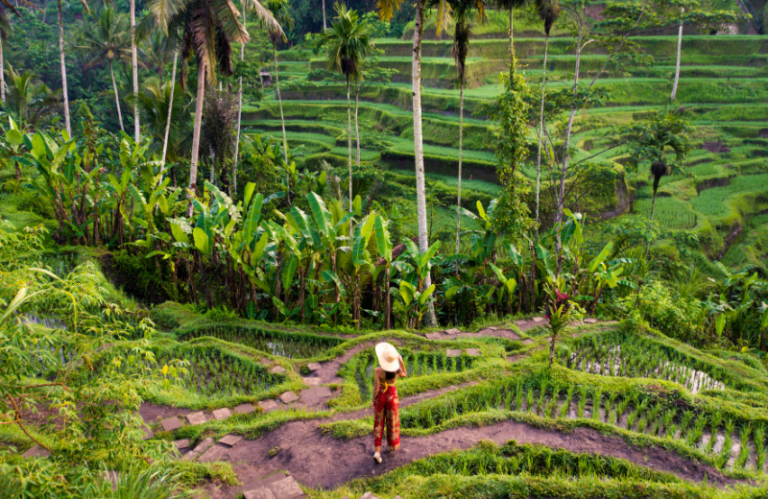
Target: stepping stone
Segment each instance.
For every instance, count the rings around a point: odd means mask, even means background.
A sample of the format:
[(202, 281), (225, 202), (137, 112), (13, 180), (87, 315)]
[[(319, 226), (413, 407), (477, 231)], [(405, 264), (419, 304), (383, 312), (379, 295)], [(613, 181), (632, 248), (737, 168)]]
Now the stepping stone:
[(182, 453), (190, 450), (190, 440), (188, 439), (181, 439), (183, 440), (178, 440), (174, 442), (175, 445), (177, 450)]
[(273, 366), (269, 371), (269, 373), (274, 374), (284, 374), (287, 372), (286, 371), (283, 367), (279, 366)]
[(239, 435), (228, 434), (220, 439), (218, 443), (226, 446), (230, 448), (235, 446), (243, 440), (243, 437)]
[(446, 356), (449, 358), (456, 357), (460, 357), (462, 353), (462, 349), (450, 349), (446, 351)]
[(595, 324), (599, 321), (597, 319), (593, 318), (586, 318), (582, 321), (586, 324)]
[(293, 499), (304, 496), (304, 492), (294, 478), (290, 476), (270, 484), (269, 486), (277, 499)]
[(161, 421), (161, 425), (164, 430), (170, 432), (175, 430), (183, 426), (182, 422), (179, 418), (174, 416), (174, 417), (166, 419)]
[(198, 462), (210, 462), (222, 460), (226, 455), (230, 448), (226, 446), (217, 444), (217, 445), (212, 446), (204, 453), (198, 458)]
[(316, 362), (315, 363), (311, 363), (307, 365), (308, 370), (311, 372), (313, 372), (318, 370), (321, 368), (321, 364)]
[(465, 350), (468, 356), (477, 357), (481, 355), (481, 353), (479, 349), (470, 348)]
[(234, 409), (235, 414), (247, 414), (255, 411), (255, 409), (253, 405), (249, 403), (245, 403), (237, 406)]
[(524, 341), (523, 339), (523, 344), (526, 345), (532, 344), (535, 341), (531, 339), (525, 339)]
[(244, 492), (243, 495), (244, 499), (277, 499), (269, 487), (263, 487), (261, 488)]
[(360, 497), (359, 499), (378, 499), (377, 497), (370, 492), (367, 492), (361, 496)]
[(292, 403), (298, 400), (299, 398), (296, 394), (291, 391), (287, 391), (279, 396), (279, 398), (283, 403), (288, 404)]
[(313, 377), (308, 377), (306, 378), (302, 378), (304, 383), (304, 384), (315, 387), (315, 386), (319, 386), (323, 383), (321, 378)]
[(208, 419), (203, 411), (197, 411), (199, 412), (192, 413), (187, 415), (186, 418), (190, 425), (197, 425), (207, 423)]
[(209, 437), (208, 437), (198, 444), (192, 451), (198, 454), (201, 454), (210, 448), (214, 443), (215, 442), (213, 438)]
[(482, 334), (481, 335), (494, 333), (499, 328), (493, 327), (488, 327), (479, 331), (478, 334)]
[(432, 340), (439, 340), (444, 338), (444, 333), (438, 333), (440, 332), (436, 333), (430, 333), (425, 335), (426, 338)]
[(325, 400), (330, 399), (332, 395), (329, 387), (317, 387), (315, 388), (308, 389), (300, 392), (300, 397), (306, 404), (311, 405), (316, 405), (320, 403)]
[(343, 384), (344, 381), (343, 378), (339, 377), (335, 377), (330, 380), (325, 384)]
[(543, 317), (534, 317), (532, 320), (536, 323), (541, 323), (545, 321), (545, 318)]
[(264, 401), (260, 401), (257, 405), (262, 409), (264, 413), (270, 412), (279, 408), (278, 404), (273, 400), (266, 400)]
[(39, 445), (35, 444), (35, 445), (24, 453), (22, 455), (23, 458), (46, 458), (50, 456), (50, 452)]
[(449, 335), (454, 335), (460, 333), (460, 332), (458, 329), (454, 328), (443, 331), (445, 332), (443, 333)]
[(145, 434), (143, 438), (143, 440), (148, 440), (152, 438), (154, 438), (154, 433), (146, 426), (145, 426), (142, 428)]
[(527, 325), (528, 321), (526, 320), (518, 320), (514, 323), (519, 326), (523, 326)]
[(223, 420), (228, 418), (232, 416), (233, 414), (232, 410), (231, 410), (227, 408), (220, 408), (222, 409), (213, 410), (212, 415), (215, 420)]
[(192, 451), (187, 453), (183, 456), (182, 460), (187, 461), (194, 461), (199, 455), (200, 454), (194, 451)]

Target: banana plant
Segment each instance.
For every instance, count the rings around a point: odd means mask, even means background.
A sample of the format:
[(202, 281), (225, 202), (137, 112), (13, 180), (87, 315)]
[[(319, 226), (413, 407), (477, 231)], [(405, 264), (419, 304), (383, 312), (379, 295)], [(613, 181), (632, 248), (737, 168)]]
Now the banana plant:
[(401, 326), (410, 329), (415, 329), (419, 327), (422, 319), (428, 308), (428, 302), (435, 290), (435, 284), (430, 285), (427, 289), (420, 291), (414, 286), (406, 280), (401, 280), (396, 293), (392, 290), (398, 299), (394, 304), (394, 311), (400, 319)]
[(360, 288), (360, 276), (362, 267), (368, 267), (371, 263), (371, 257), (367, 248), (374, 228), (375, 221), (378, 217), (375, 213), (371, 213), (358, 223), (355, 229), (351, 254), (351, 259), (354, 270), (353, 319), (355, 320), (358, 331), (361, 327), (361, 311)]
[[(385, 312), (385, 329), (392, 329), (392, 324), (391, 318), (392, 306), (390, 292), (390, 270), (393, 257), (393, 246), (388, 228), (388, 223), (383, 217), (378, 216), (375, 222), (375, 234), (378, 252), (380, 256), (384, 261), (384, 286)], [(372, 282), (377, 282), (376, 276)]]
[(501, 303), (506, 294), (507, 298), (509, 311), (511, 314), (513, 306), (514, 293), (518, 282), (513, 278), (505, 276), (502, 270), (493, 263), (489, 263), (489, 265), (499, 281), (501, 285), (497, 289), (499, 303)]

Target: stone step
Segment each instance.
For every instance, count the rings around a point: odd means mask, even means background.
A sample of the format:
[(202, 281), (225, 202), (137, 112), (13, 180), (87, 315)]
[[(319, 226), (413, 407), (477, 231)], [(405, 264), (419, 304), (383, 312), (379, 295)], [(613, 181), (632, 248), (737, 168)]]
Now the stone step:
[(244, 499), (296, 499), (306, 496), (300, 487), (293, 477), (287, 476), (283, 473), (276, 473), (278, 474), (260, 480), (254, 484), (251, 489), (243, 493)]
[(50, 456), (50, 452), (44, 448), (36, 444), (24, 453), (22, 455), (23, 458), (46, 458)]

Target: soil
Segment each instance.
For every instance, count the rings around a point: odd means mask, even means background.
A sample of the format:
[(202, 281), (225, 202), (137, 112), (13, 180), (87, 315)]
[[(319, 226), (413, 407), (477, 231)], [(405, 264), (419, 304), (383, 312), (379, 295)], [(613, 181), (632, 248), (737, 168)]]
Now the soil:
[(193, 410), (182, 408), (160, 405), (149, 403), (142, 403), (139, 412), (144, 421), (148, 424), (158, 423), (161, 420), (175, 416), (184, 416), (193, 412)]
[[(374, 451), (371, 435), (349, 440), (340, 440), (321, 433), (318, 421), (295, 421), (287, 424), (256, 440), (245, 441), (229, 453), (228, 457), (243, 485), (215, 487), (209, 484), (208, 489), (213, 499), (233, 498), (249, 488), (250, 484), (264, 476), (279, 470), (288, 470), (303, 486), (333, 488), (353, 479), (380, 475), (428, 456), (457, 449), (469, 449), (482, 440), (491, 440), (500, 445), (512, 440), (521, 443), (539, 444), (574, 452), (607, 455), (622, 459), (659, 471), (666, 471), (690, 482), (715, 481), (720, 486), (734, 484), (738, 482), (724, 476), (715, 468), (685, 458), (661, 448), (632, 448), (620, 437), (603, 435), (594, 429), (580, 428), (570, 433), (539, 429), (524, 424), (511, 421), (480, 428), (458, 428), (427, 436), (401, 438), (401, 450), (393, 454), (383, 453), (384, 462), (380, 465), (375, 464), (371, 457)], [(280, 449), (273, 457), (269, 457), (269, 450)]]

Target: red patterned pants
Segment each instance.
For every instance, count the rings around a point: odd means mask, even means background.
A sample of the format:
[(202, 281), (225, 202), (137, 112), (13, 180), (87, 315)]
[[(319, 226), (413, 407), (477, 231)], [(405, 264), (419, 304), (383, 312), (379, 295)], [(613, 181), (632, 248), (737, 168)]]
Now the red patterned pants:
[(385, 423), (387, 432), (387, 441), (389, 450), (398, 450), (400, 442), (399, 400), (396, 389), (393, 385), (380, 392), (377, 397), (375, 405), (374, 424), (374, 430), (375, 448), (381, 447)]

